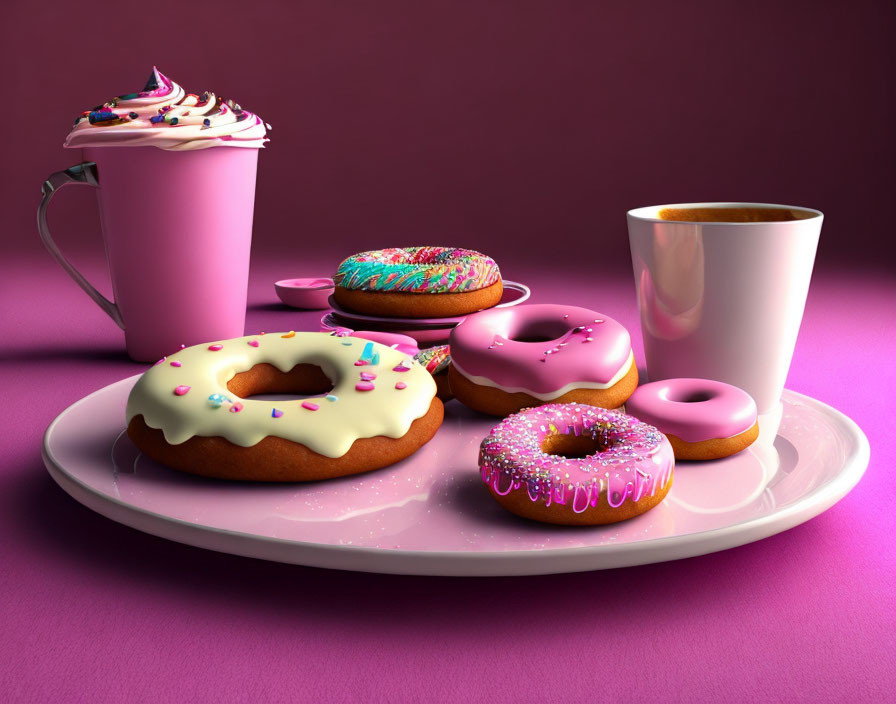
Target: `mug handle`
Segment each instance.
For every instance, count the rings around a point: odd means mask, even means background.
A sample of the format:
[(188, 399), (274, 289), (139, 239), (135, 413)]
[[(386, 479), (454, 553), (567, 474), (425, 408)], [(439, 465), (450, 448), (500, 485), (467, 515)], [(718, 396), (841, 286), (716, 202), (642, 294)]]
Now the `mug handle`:
[(69, 275), (102, 310), (106, 312), (121, 329), (125, 328), (119, 308), (100, 293), (86, 279), (63, 255), (52, 238), (49, 229), (46, 215), (49, 204), (56, 191), (69, 184), (81, 184), (98, 187), (96, 164), (92, 162), (85, 162), (65, 170), (53, 174), (42, 184), (42, 198), (37, 213), (37, 224), (41, 240), (49, 252)]

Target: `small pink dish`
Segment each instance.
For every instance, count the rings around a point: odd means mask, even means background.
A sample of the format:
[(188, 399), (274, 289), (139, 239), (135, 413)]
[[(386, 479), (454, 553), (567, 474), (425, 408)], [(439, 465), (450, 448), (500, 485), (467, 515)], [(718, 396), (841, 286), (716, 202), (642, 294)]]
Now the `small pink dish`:
[(296, 278), (277, 281), (274, 285), (278, 296), (284, 304), (298, 309), (313, 310), (325, 309), (329, 307), (328, 299), (336, 287), (332, 278)]

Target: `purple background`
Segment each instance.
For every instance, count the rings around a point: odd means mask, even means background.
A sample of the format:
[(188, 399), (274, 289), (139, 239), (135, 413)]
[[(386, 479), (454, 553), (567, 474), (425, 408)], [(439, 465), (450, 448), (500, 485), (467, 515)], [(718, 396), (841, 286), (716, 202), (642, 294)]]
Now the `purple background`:
[[(573, 701), (582, 699), (883, 700), (896, 688), (893, 482), (896, 297), (888, 222), (894, 184), (893, 3), (625, 3), (613, 8), (587, 2), (385, 2), (199, 3), (162, 6), (6, 2), (0, 16), (0, 55), (5, 69), (7, 166), (0, 206), (6, 253), (0, 261), (0, 376), (4, 380), (0, 448), (0, 690), (12, 700), (228, 699)], [(873, 460), (860, 486), (829, 512), (789, 532), (735, 550), (672, 563), (605, 572), (520, 579), (422, 579), (333, 572), (259, 562), (168, 543), (107, 521), (70, 500), (48, 477), (40, 460), (40, 434), (56, 414), (86, 393), (144, 369), (123, 357), (121, 334), (42, 251), (33, 226), (40, 181), (78, 159), (60, 144), (76, 113), (115, 94), (141, 87), (152, 61), (187, 88), (229, 94), (273, 124), (273, 142), (261, 156), (248, 330), (311, 327), (311, 319), (276, 305), (271, 283), (276, 277), (327, 274), (339, 258), (359, 248), (427, 242), (476, 246), (498, 258), (507, 276), (533, 285), (533, 301), (574, 302), (608, 312), (628, 326), (641, 353), (625, 231), (624, 210), (650, 203), (724, 199), (770, 201), (818, 207), (826, 214), (818, 265), (787, 386), (831, 404), (855, 419), (869, 436)], [(51, 221), (65, 250), (107, 292), (95, 205), (87, 190), (68, 189), (55, 201)]]
[[(372, 2), (188, 2), (164, 10), (120, 2), (90, 10), (73, 2), (4, 3), (0, 47), (8, 104), (6, 157), (19, 175), (0, 195), (7, 243), (31, 251), (38, 249), (30, 206), (44, 177), (79, 160), (60, 146), (76, 114), (115, 95), (140, 89), (154, 62), (189, 91), (212, 90), (234, 98), (273, 124), (272, 143), (261, 159), (255, 250), (296, 261), (322, 243), (339, 256), (366, 248), (428, 242), (478, 247), (500, 260), (526, 243), (551, 242), (560, 260), (628, 267), (624, 212), (629, 208), (660, 203), (706, 200), (777, 202), (818, 208), (827, 215), (819, 257), (822, 263), (880, 262), (876, 245), (891, 238), (889, 224), (896, 158), (893, 76), (896, 4), (889, 2), (585, 2), (382, 1)], [(92, 200), (68, 189), (53, 206), (60, 241), (98, 247), (98, 223)], [(540, 248), (531, 247), (527, 258), (540, 261)]]

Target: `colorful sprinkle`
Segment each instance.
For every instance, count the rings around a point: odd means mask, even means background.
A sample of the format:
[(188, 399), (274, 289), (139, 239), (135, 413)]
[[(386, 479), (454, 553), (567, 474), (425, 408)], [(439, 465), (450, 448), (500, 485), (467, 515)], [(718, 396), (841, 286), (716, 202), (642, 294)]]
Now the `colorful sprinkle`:
[(378, 376), (374, 373), (368, 372), (361, 372), (360, 375), (361, 380), (366, 381), (371, 381), (375, 380)]
[(414, 356), (415, 361), (424, 366), (429, 373), (434, 375), (445, 371), (451, 362), (449, 345), (440, 345), (434, 347), (421, 350)]
[(244, 409), (243, 408), (243, 404), (239, 402), (237, 402), (230, 406), (229, 411), (230, 412), (235, 413), (239, 412)]
[(287, 333), (282, 335), (281, 334), (281, 338), (291, 338), (295, 337), (295, 331), (291, 331)]
[(225, 402), (230, 403), (230, 399), (222, 394), (215, 393), (209, 396), (208, 399), (209, 405), (213, 408), (220, 408)]
[(174, 394), (178, 396), (182, 396), (190, 391), (191, 387), (186, 385), (178, 385), (174, 390)]
[(283, 416), (283, 411), (275, 408), (272, 411), (271, 417), (274, 418), (279, 418)]
[(182, 366), (182, 363), (179, 361), (174, 360), (176, 361), (170, 361), (170, 366), (178, 368)]
[(345, 346), (352, 346), (352, 342), (346, 341), (342, 341), (341, 344)]
[(354, 364), (354, 366), (365, 366), (369, 364), (369, 362), (365, 360), (360, 360), (359, 358)]
[(407, 372), (412, 368), (414, 361), (411, 357), (405, 357), (400, 364), (393, 368), (393, 371), (400, 372)]
[(207, 127), (211, 125), (211, 121), (209, 118), (205, 118), (203, 121), (203, 125)]
[(373, 342), (367, 342), (364, 347), (361, 355), (360, 359), (370, 361), (373, 354)]
[(326, 396), (326, 400), (332, 402), (334, 402), (338, 400), (338, 396), (331, 394), (330, 394)]
[(374, 390), (375, 387), (373, 383), (369, 381), (361, 381), (355, 385), (355, 389), (359, 391), (365, 392)]
[(167, 357), (164, 357), (160, 359), (152, 366), (157, 366), (161, 364), (166, 361)]
[(208, 346), (207, 350), (212, 351), (219, 351), (224, 348), (222, 344), (215, 344)]
[(170, 124), (173, 125), (177, 125), (179, 121), (180, 120), (176, 117), (172, 117), (170, 121)]
[(304, 408), (311, 411), (316, 411), (319, 409), (319, 405), (315, 403), (308, 401), (303, 401), (301, 405)]
[(138, 113), (131, 111), (128, 116), (131, 120), (135, 120), (139, 117)]
[(120, 119), (118, 115), (110, 110), (107, 110), (103, 110), (90, 112), (88, 116), (88, 120), (90, 124), (97, 124), (111, 121), (115, 121)]
[(250, 346), (255, 347), (257, 348), (259, 346), (259, 342), (256, 340), (251, 340), (246, 343)]
[(404, 382), (398, 382), (394, 385), (396, 389), (401, 390), (407, 388), (407, 384)]

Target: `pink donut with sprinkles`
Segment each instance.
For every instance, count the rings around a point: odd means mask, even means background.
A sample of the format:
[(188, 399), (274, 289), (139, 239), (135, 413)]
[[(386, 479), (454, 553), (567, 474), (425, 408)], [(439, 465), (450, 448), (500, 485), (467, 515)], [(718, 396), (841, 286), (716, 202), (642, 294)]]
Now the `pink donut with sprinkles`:
[(657, 427), (669, 439), (677, 459), (692, 460), (709, 460), (728, 456), (743, 450), (756, 440), (759, 433), (756, 403), (749, 394), (736, 386), (713, 380), (694, 378), (676, 378), (646, 384), (638, 388), (626, 403), (626, 411), (641, 420)]
[(456, 398), (473, 409), (492, 415), (505, 416), (525, 408), (548, 403), (576, 402), (607, 408), (619, 408), (637, 387), (638, 376), (628, 331), (618, 322), (599, 312), (574, 306), (545, 304), (531, 304), (485, 311), (466, 317), (450, 334), (451, 361), (449, 383)]
[(659, 504), (671, 488), (674, 464), (673, 450), (665, 436), (655, 428), (621, 412), (573, 403), (569, 404), (550, 404), (525, 410), (506, 418), (495, 427), (481, 444), (479, 462), (482, 478), (494, 498), (506, 509), (520, 516), (542, 522), (567, 525), (596, 525), (618, 522), (641, 514)]

